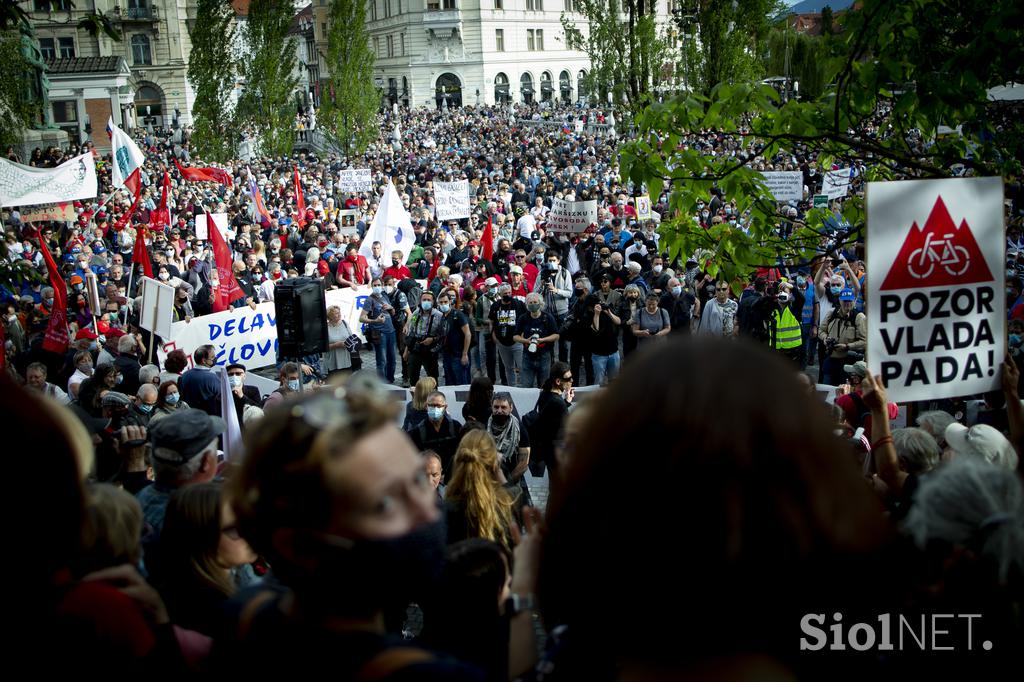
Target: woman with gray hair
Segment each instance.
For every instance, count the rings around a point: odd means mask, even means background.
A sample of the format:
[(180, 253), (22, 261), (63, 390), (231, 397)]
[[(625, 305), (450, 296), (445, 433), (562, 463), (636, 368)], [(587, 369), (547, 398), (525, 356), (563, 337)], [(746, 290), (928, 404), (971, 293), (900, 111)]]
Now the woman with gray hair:
[(914, 503), (904, 524), (904, 530), (920, 548), (946, 545), (952, 555), (963, 557), (971, 554), (957, 551), (963, 549), (968, 550), (983, 561), (983, 569), (992, 569), (992, 574), (986, 576), (993, 582), (1005, 583), (1011, 576), (1019, 581), (1024, 570), (1024, 487), (1019, 477), (1013, 472), (975, 457), (957, 457), (921, 481)]
[(939, 447), (941, 453), (945, 448), (946, 444), (945, 437), (945, 433), (948, 426), (956, 421), (954, 417), (945, 411), (937, 410), (921, 412), (916, 421), (917, 426), (929, 433), (935, 440)]

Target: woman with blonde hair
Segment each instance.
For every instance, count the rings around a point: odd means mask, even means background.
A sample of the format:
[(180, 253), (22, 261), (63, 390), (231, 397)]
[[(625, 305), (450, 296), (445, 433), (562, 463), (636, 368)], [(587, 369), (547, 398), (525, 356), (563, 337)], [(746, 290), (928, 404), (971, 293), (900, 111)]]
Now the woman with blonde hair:
[(513, 516), (514, 498), (504, 486), (504, 477), (501, 473), (496, 445), (492, 436), (484, 430), (475, 429), (468, 432), (462, 439), (454, 458), (454, 471), (445, 493), (449, 544), (469, 538), (482, 538), (496, 542), (509, 552), (512, 546), (510, 528), (514, 521)]
[(252, 244), (252, 254), (256, 256), (257, 261), (265, 267), (268, 261), (265, 243), (259, 239), (255, 239)]
[(407, 403), (405, 417), (403, 425), (403, 430), (408, 432), (414, 429), (427, 418), (426, 402), (430, 394), (437, 390), (437, 380), (431, 376), (426, 376), (419, 379), (414, 387), (412, 400)]

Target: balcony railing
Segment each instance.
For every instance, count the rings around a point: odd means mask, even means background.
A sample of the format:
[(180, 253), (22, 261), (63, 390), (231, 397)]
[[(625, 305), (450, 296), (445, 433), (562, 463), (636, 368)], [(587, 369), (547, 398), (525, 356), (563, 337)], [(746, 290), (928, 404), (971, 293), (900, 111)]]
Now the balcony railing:
[(159, 12), (158, 8), (154, 6), (136, 7), (129, 7), (123, 8), (116, 6), (114, 12), (115, 17), (119, 17), (124, 21), (132, 21), (147, 22), (159, 20)]

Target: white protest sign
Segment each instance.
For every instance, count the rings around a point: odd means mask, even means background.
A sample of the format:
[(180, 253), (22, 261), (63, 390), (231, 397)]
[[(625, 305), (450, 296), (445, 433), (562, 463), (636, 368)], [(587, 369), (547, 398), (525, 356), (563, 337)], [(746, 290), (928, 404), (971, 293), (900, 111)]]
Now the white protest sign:
[(822, 194), (828, 196), (829, 200), (839, 199), (848, 195), (852, 179), (851, 174), (853, 169), (848, 168), (827, 172), (824, 176)]
[(142, 277), (140, 281), (141, 305), (139, 312), (139, 326), (158, 335), (166, 340), (171, 334), (171, 328), (175, 295), (175, 288), (148, 277)]
[(637, 213), (637, 218), (640, 220), (650, 220), (653, 218), (652, 213), (651, 201), (649, 195), (642, 195), (635, 198), (635, 206)]
[(892, 401), (917, 401), (971, 395), (998, 389), (1006, 342), (1003, 188), (1001, 177), (868, 183), (867, 190), (867, 260), (871, 267), (873, 285), (868, 287), (868, 363), (871, 370), (881, 374)]
[(373, 186), (371, 173), (370, 169), (344, 169), (339, 172), (339, 188), (342, 193), (352, 193), (369, 192), (373, 191)]
[[(195, 318), (188, 322), (181, 321), (172, 323), (168, 334), (160, 334), (165, 342), (159, 350), (159, 357), (163, 360), (170, 351), (178, 349), (185, 351), (191, 365), (193, 352), (202, 345), (211, 344), (216, 348), (217, 365), (241, 363), (250, 370), (276, 364), (277, 358), (278, 337), (276, 327), (275, 307), (273, 301), (258, 304), (255, 310), (247, 306)], [(365, 286), (331, 291), (326, 292), (326, 306), (339, 305), (342, 317), (354, 333), (360, 333), (359, 315), (371, 289)]]
[(436, 217), (440, 221), (468, 218), (470, 214), (470, 205), (468, 185), (468, 179), (451, 182), (433, 181)]
[(552, 202), (552, 207), (546, 218), (545, 228), (549, 231), (571, 232), (576, 233), (584, 231), (591, 225), (597, 223), (597, 200), (571, 202), (555, 198)]
[(349, 236), (357, 234), (357, 224), (360, 211), (356, 209), (347, 209), (338, 211), (339, 230), (340, 234)]
[(793, 201), (801, 201), (803, 197), (803, 174), (799, 171), (766, 171), (761, 173), (767, 186), (775, 200), (780, 202)]

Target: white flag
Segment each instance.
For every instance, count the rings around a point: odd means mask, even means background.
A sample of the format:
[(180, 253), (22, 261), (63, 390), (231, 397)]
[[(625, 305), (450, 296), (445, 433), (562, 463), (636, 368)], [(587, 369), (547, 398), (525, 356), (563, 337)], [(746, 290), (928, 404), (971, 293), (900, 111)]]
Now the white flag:
[(32, 206), (40, 204), (59, 203), (97, 197), (97, 181), (94, 161), (90, 152), (73, 158), (54, 168), (37, 168), (16, 163), (0, 158), (0, 206)]
[[(124, 187), (130, 176), (144, 164), (145, 156), (129, 135), (115, 125), (111, 117), (108, 122), (107, 131), (111, 138), (113, 152), (112, 175), (112, 183), (115, 189)], [(134, 186), (138, 186), (138, 180)]]
[(221, 405), (221, 413), (226, 425), (226, 430), (223, 436), (223, 449), (226, 461), (236, 463), (241, 459), (243, 452), (243, 445), (238, 414), (235, 408), (234, 397), (226, 369), (219, 370)]
[(404, 207), (397, 191), (389, 178), (383, 198), (360, 247), (360, 254), (369, 259), (372, 255), (372, 243), (381, 242), (382, 253), (386, 255), (395, 250), (402, 251), (403, 258), (407, 258), (415, 242), (415, 234), (412, 227), (410, 216)]

